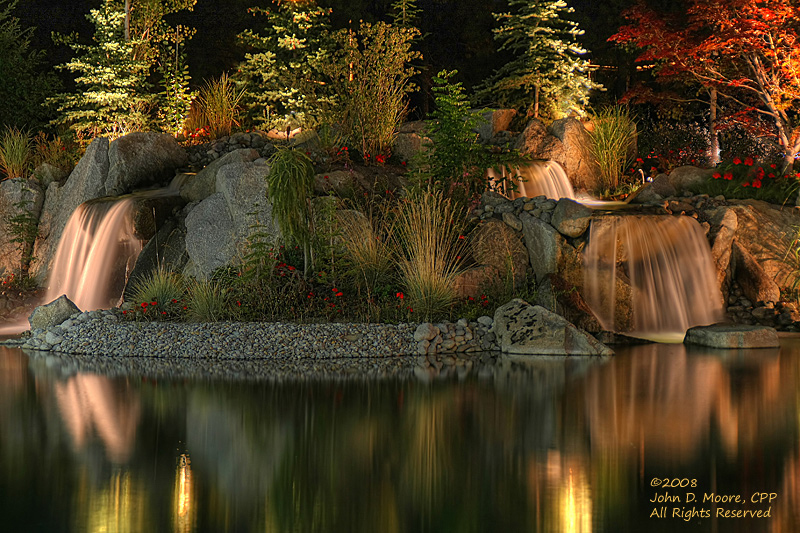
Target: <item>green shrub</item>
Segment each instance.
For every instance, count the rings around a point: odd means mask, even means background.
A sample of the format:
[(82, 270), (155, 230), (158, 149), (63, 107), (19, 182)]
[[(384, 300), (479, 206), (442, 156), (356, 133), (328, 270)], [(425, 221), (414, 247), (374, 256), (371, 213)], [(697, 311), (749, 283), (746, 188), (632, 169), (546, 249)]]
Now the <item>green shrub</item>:
[[(33, 144), (32, 165), (34, 168), (44, 163), (47, 163), (68, 173), (74, 168), (76, 157), (76, 148), (72, 146), (68, 146), (61, 137), (55, 136), (51, 139), (44, 133), (40, 132), (33, 138)], [(46, 188), (49, 183), (42, 183), (42, 187)]]
[(137, 313), (141, 313), (145, 317), (152, 319), (176, 319), (182, 317), (186, 296), (186, 284), (184, 278), (178, 273), (171, 271), (160, 265), (157, 269), (134, 282), (126, 300), (134, 304)]
[(466, 238), (460, 233), (463, 226), (463, 210), (440, 193), (417, 193), (411, 195), (403, 204), (398, 214), (397, 231), (401, 252), (399, 271), (407, 300), (415, 314), (426, 320), (439, 316), (450, 308), (456, 299), (455, 280), (463, 270)]
[(420, 34), (415, 28), (393, 26), (382, 22), (371, 24), (362, 21), (358, 32), (341, 30), (333, 34), (334, 41), (338, 46), (331, 60), (323, 65), (323, 72), (331, 78), (334, 94), (338, 95), (338, 102), (329, 110), (331, 123), (341, 124), (344, 132), (359, 148), (366, 164), (389, 156), (399, 126), (405, 117), (408, 103), (408, 94), (416, 89), (409, 79), (417, 72), (408, 63), (421, 57), (419, 53), (411, 50), (412, 41)]
[(32, 159), (32, 141), (30, 135), (26, 132), (13, 127), (6, 127), (0, 139), (0, 170), (5, 174), (6, 178), (26, 178), (30, 170), (30, 166)]
[(344, 248), (346, 261), (350, 264), (356, 288), (370, 299), (376, 288), (386, 285), (391, 280), (393, 268), (396, 263), (394, 249), (389, 238), (392, 232), (390, 227), (385, 231), (381, 231), (375, 228), (380, 224), (357, 211), (342, 211), (337, 216), (337, 223), (341, 233), (341, 241)]
[(636, 136), (636, 126), (627, 107), (619, 106), (614, 106), (606, 108), (592, 116), (593, 129), (590, 133), (591, 141), (589, 148), (592, 155), (599, 166), (602, 189), (614, 190), (620, 185), (620, 179), (632, 160), (632, 149)]
[(234, 84), (224, 72), (220, 77), (207, 82), (201, 89), (198, 97), (199, 113), (201, 114), (203, 126), (212, 138), (217, 138), (230, 135), (234, 128), (239, 125), (238, 121), (240, 110), (239, 103), (243, 94), (243, 90), (237, 90)]

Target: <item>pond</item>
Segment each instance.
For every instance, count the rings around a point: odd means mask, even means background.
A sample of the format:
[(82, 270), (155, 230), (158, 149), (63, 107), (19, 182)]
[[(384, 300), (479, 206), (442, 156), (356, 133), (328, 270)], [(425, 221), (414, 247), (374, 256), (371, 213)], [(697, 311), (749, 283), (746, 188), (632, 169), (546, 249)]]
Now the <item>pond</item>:
[(448, 532), (799, 531), (800, 519), (800, 339), (783, 339), (782, 349), (720, 352), (688, 349), (681, 345), (650, 345), (620, 348), (616, 357), (606, 359), (482, 357), (432, 378), (428, 371), (380, 379), (250, 379), (245, 376), (167, 375), (85, 369), (53, 358), (0, 347), (0, 530), (32, 532), (89, 531)]

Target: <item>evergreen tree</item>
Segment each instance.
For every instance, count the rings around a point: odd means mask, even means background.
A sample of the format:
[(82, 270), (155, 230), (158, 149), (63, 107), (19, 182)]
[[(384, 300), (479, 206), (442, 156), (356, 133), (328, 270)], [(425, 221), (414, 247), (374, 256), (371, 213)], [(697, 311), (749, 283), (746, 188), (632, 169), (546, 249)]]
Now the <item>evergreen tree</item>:
[[(186, 99), (190, 97), (188, 90), (188, 73), (180, 45), (194, 32), (183, 27), (171, 28), (164, 21), (165, 15), (193, 7), (195, 0), (103, 0), (99, 9), (91, 10), (87, 18), (96, 26), (92, 44), (82, 44), (76, 36), (53, 35), (55, 41), (69, 46), (75, 54), (74, 59), (56, 68), (69, 71), (75, 76), (76, 92), (60, 94), (52, 100), (58, 107), (59, 116), (52, 122), (69, 126), (82, 139), (87, 140), (100, 135), (115, 137), (131, 131), (149, 129), (158, 113), (164, 124), (169, 121), (171, 131), (173, 122), (185, 117)], [(159, 95), (148, 80), (158, 66), (165, 92)], [(156, 114), (159, 104), (166, 106)]]
[(563, 0), (509, 0), (509, 5), (514, 11), (507, 13), (495, 13), (494, 16), (501, 26), (494, 30), (495, 40), (501, 43), (500, 50), (508, 50), (513, 56), (512, 60), (497, 71), (485, 84), (479, 95), (480, 100), (492, 100), (503, 106), (514, 108), (534, 117), (544, 115), (555, 118), (573, 113), (582, 115), (592, 89), (602, 89), (601, 85), (590, 80), (590, 62), (583, 56), (587, 51), (578, 45), (576, 38), (583, 33), (575, 22), (562, 18), (574, 10)]
[(104, 0), (100, 8), (91, 11), (87, 17), (96, 27), (92, 45), (79, 43), (76, 36), (55, 36), (57, 41), (67, 44), (77, 54), (72, 60), (58, 67), (74, 74), (77, 92), (57, 95), (55, 101), (59, 106), (59, 116), (54, 122), (67, 125), (83, 140), (102, 135), (115, 136), (147, 127), (150, 99), (147, 78), (150, 67), (149, 61), (135, 58), (134, 51), (143, 43), (135, 39), (125, 40), (125, 11), (113, 0)]
[(168, 35), (168, 39), (160, 54), (158, 70), (161, 77), (162, 92), (160, 96), (159, 117), (162, 128), (176, 136), (183, 133), (185, 124), (190, 112), (192, 102), (196, 96), (189, 86), (191, 78), (186, 60), (185, 41), (192, 35), (184, 28), (179, 26), (174, 29), (174, 33)]
[(416, 0), (394, 0), (391, 6), (391, 17), (395, 26), (407, 28), (416, 28), (416, 22), (422, 10), (417, 5)]
[(239, 79), (246, 91), (242, 101), (249, 119), (258, 127), (286, 129), (316, 123), (320, 101), (326, 99), (325, 86), (321, 81), (320, 68), (327, 55), (327, 47), (323, 38), (327, 29), (330, 10), (319, 7), (314, 0), (273, 0), (274, 6), (271, 10), (255, 7), (248, 10), (254, 15), (267, 18), (261, 33), (248, 30), (239, 35), (240, 40), (250, 49), (239, 69)]
[(18, 19), (11, 15), (17, 4), (17, 0), (0, 0), (0, 130), (4, 130), (8, 127), (38, 129), (47, 122), (49, 110), (44, 101), (53, 94), (58, 86), (58, 81), (52, 73), (44, 73), (44, 52), (30, 49), (32, 28), (22, 28)]

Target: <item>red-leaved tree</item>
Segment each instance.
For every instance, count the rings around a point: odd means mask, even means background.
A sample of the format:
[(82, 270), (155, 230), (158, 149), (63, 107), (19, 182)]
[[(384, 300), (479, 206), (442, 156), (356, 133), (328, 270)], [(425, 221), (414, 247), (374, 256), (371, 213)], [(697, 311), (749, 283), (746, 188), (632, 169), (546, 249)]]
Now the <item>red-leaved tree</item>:
[(800, 122), (798, 115), (800, 96), (800, 9), (798, 0), (687, 0), (685, 13), (660, 14), (650, 9), (641, 1), (624, 15), (630, 22), (608, 40), (629, 44), (645, 49), (636, 61), (658, 63), (657, 77), (664, 79), (679, 79), (689, 77), (731, 102), (741, 106), (736, 119), (744, 123), (759, 113), (775, 125), (773, 132), (783, 151), (785, 167), (789, 168), (800, 151)]

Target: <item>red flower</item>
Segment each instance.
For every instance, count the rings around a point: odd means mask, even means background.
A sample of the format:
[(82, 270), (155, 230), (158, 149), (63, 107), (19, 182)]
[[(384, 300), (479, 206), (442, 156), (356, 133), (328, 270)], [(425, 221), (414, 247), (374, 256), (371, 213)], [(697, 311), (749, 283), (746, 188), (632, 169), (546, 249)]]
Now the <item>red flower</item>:
[(172, 299), (171, 302), (174, 303), (172, 304), (177, 303), (177, 299)]
[(343, 296), (343, 293), (342, 292), (338, 292), (335, 294), (338, 298), (339, 297)]
[(761, 180), (754, 180), (752, 184), (752, 187), (755, 188), (761, 188), (762, 182), (761, 184)]
[(752, 157), (749, 157), (749, 156), (744, 159), (744, 164), (748, 166), (752, 166), (753, 165), (753, 161)]
[(770, 164), (770, 168), (775, 169), (777, 168), (777, 165), (775, 163), (771, 163), (773, 164)]
[(402, 292), (398, 292), (397, 294), (396, 292), (396, 297), (400, 299), (402, 299), (404, 298), (404, 294)]
[(155, 301), (153, 301), (151, 302), (150, 303), (151, 306), (156, 306), (157, 304), (157, 302)]
[(733, 163), (736, 165), (742, 164), (741, 163), (741, 159), (737, 157), (733, 159)]
[(775, 178), (775, 174), (773, 173), (769, 173), (768, 176), (770, 178)]
[(748, 182), (746, 182), (742, 184), (742, 187), (746, 187), (750, 186), (750, 183)]
[(411, 307), (409, 307), (407, 308), (409, 313), (413, 313), (413, 308)]
[(148, 304), (146, 302), (142, 302), (141, 305), (142, 308), (146, 308)]
[(732, 172), (728, 171), (727, 173), (726, 171), (723, 177), (724, 180), (731, 180), (733, 179), (733, 175)]
[(721, 178), (722, 176), (719, 172), (715, 172), (712, 176), (714, 180)]

